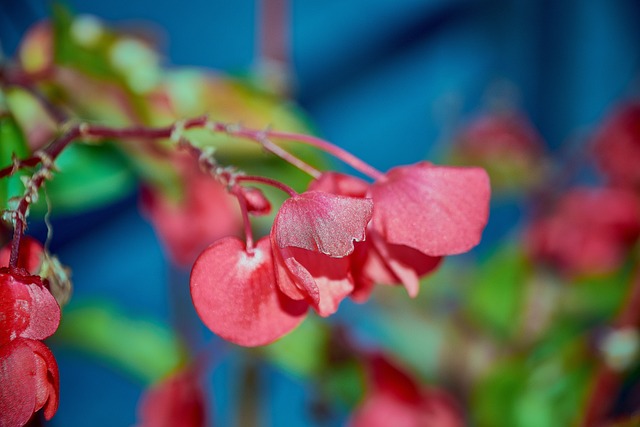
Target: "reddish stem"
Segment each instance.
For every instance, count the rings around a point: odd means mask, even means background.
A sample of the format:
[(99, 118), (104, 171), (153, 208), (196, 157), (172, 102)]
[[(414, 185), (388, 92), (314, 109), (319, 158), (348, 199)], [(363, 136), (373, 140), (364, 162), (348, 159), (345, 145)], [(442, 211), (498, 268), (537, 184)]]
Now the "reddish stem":
[(238, 176), (234, 179), (238, 182), (255, 182), (264, 184), (269, 185), (278, 189), (288, 194), (292, 197), (296, 196), (298, 193), (290, 187), (283, 183), (273, 179), (265, 177), (257, 176), (253, 176), (241, 175), (243, 176)]
[[(585, 427), (593, 427), (601, 425), (606, 419), (623, 380), (622, 373), (614, 369), (604, 361), (601, 361), (587, 402), (586, 409), (582, 425)], [(631, 281), (629, 293), (614, 323), (615, 330), (636, 329), (640, 326), (640, 267), (635, 272)]]
[(238, 201), (241, 211), (243, 221), (245, 236), (246, 245), (246, 250), (249, 254), (253, 253), (254, 245), (253, 234), (250, 221), (249, 216), (246, 200), (238, 186), (234, 186), (231, 191), (236, 197)]
[(296, 134), (292, 133), (273, 131), (266, 131), (265, 134), (269, 137), (273, 138), (294, 140), (313, 146), (326, 152), (341, 160), (352, 167), (375, 180), (383, 178), (384, 174), (345, 150), (325, 140), (313, 136)]

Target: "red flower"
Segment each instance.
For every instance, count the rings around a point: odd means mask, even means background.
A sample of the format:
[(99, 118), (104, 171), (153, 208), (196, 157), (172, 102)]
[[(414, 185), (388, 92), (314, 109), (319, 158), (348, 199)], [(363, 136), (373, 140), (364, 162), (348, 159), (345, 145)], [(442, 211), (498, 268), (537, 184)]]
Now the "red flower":
[(55, 359), (50, 351), (42, 342), (29, 339), (17, 338), (0, 346), (0, 411), (0, 424), (4, 427), (19, 427), (25, 425), (34, 413), (44, 408), (44, 415), (47, 420), (51, 419), (57, 410), (58, 405), (59, 387), (58, 369)]
[(182, 200), (173, 200), (159, 190), (151, 187), (144, 188), (141, 195), (141, 204), (142, 210), (152, 223), (172, 260), (180, 266), (189, 266), (200, 253), (205, 248), (212, 242), (224, 236), (235, 234), (240, 230), (241, 220), (235, 197), (228, 194), (224, 186), (199, 170), (195, 165), (177, 162), (184, 181)]
[(14, 270), (11, 274), (7, 268), (1, 268), (0, 273), (0, 345), (4, 345), (17, 338), (25, 338), (35, 340), (41, 340), (47, 338), (55, 332), (59, 324), (60, 318), (60, 309), (55, 299), (44, 286), (39, 276), (29, 276), (25, 270)]
[(347, 257), (354, 251), (354, 243), (365, 240), (365, 228), (371, 217), (372, 211), (372, 202), (368, 199), (341, 196), (317, 191), (310, 191), (292, 197), (284, 202), (275, 218), (271, 233), (271, 239), (274, 255), (278, 285), (283, 292), (292, 299), (308, 301), (321, 316), (327, 316), (335, 312), (340, 302), (353, 291), (354, 285), (350, 272), (350, 262)]
[(614, 183), (635, 186), (640, 186), (640, 139), (640, 103), (637, 102), (621, 106), (606, 120), (596, 136), (594, 148), (596, 157), (602, 170)]
[(136, 427), (203, 427), (207, 426), (205, 394), (197, 378), (196, 374), (191, 371), (185, 371), (171, 376), (152, 387), (143, 396), (138, 407), (138, 416), (140, 420)]
[(29, 275), (26, 270), (19, 268), (12, 270), (0, 268), (0, 385), (0, 426), (22, 426), (29, 420), (33, 413), (43, 408), (45, 418), (50, 419), (57, 411), (59, 387), (57, 364), (49, 349), (39, 341), (53, 334), (58, 326), (60, 318), (60, 309), (55, 299), (43, 284), (40, 277)]
[(452, 398), (444, 392), (433, 388), (422, 388), (407, 375), (381, 356), (373, 356), (369, 361), (369, 390), (364, 400), (351, 417), (350, 426), (355, 427), (381, 427), (385, 426), (404, 427), (459, 427), (463, 426), (463, 419)]
[(311, 184), (310, 189), (327, 191), (359, 197), (371, 197), (374, 205), (372, 220), (367, 229), (367, 241), (356, 245), (355, 253), (351, 258), (351, 267), (356, 285), (352, 296), (357, 300), (365, 300), (374, 283), (386, 284), (403, 283), (410, 295), (415, 296), (418, 291), (419, 278), (437, 267), (442, 256), (466, 252), (478, 243), (487, 220), (490, 191), (489, 181), (485, 171), (478, 168), (437, 167), (425, 162), (391, 169), (383, 178), (370, 185), (359, 179), (335, 173), (327, 173)]
[(620, 266), (626, 252), (640, 236), (640, 205), (635, 195), (629, 191), (608, 188), (596, 189), (579, 188), (571, 191), (564, 196), (550, 215), (534, 222), (528, 232), (529, 250), (534, 258), (550, 264), (569, 276), (578, 276), (588, 274), (598, 274), (610, 272)]
[(277, 289), (269, 238), (262, 238), (251, 251), (247, 250), (243, 242), (231, 236), (217, 241), (207, 248), (197, 259), (192, 269), (190, 281), (192, 299), (199, 316), (210, 329), (224, 339), (243, 346), (256, 346), (270, 343), (295, 328), (303, 319), (308, 307), (307, 303), (291, 300)]

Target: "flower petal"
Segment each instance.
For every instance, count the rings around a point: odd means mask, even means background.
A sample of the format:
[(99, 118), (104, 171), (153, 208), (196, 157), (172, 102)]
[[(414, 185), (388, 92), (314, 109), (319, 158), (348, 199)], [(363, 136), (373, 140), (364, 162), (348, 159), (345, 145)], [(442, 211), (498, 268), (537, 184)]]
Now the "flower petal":
[(289, 279), (295, 282), (306, 296), (308, 301), (321, 316), (326, 317), (336, 312), (340, 302), (354, 290), (354, 284), (349, 271), (351, 261), (347, 258), (332, 258), (326, 255), (298, 248), (288, 248), (283, 250), (284, 262), (290, 274)]
[(469, 250), (479, 242), (488, 218), (488, 213), (490, 190), (488, 176), (483, 169), (473, 168), (437, 167), (425, 162), (413, 165), (394, 168), (387, 174), (386, 178), (373, 184), (371, 190), (375, 205), (372, 226), (388, 243), (409, 246), (431, 256), (458, 254)]
[(269, 238), (262, 238), (250, 254), (246, 249), (243, 242), (231, 236), (217, 241), (206, 249), (197, 259), (192, 269), (190, 282), (192, 299), (197, 312), (205, 324), (215, 333), (227, 340), (243, 346), (256, 346), (270, 343), (295, 328), (303, 319), (308, 306), (305, 302), (293, 301), (277, 290)]
[[(26, 236), (21, 240), (20, 245), (17, 267), (23, 268), (34, 275), (39, 273), (44, 254), (44, 249), (40, 242), (30, 237)], [(0, 267), (4, 267), (9, 265), (11, 250), (11, 244), (8, 244), (0, 249)]]
[(310, 191), (319, 191), (346, 196), (364, 198), (368, 192), (370, 184), (356, 177), (336, 172), (323, 172), (319, 178), (311, 182), (308, 189)]
[(44, 413), (45, 419), (50, 420), (57, 411), (59, 402), (59, 375), (57, 363), (52, 353), (46, 345), (40, 341), (28, 340), (24, 340), (24, 343), (30, 347), (33, 353), (36, 369), (35, 368), (36, 376), (35, 381), (36, 401), (35, 412), (44, 407)]
[(0, 345), (18, 337), (40, 340), (51, 336), (58, 327), (60, 319), (60, 309), (55, 299), (42, 283), (41, 279), (36, 276), (21, 275), (15, 271), (9, 273), (9, 269), (3, 268), (0, 272)]
[(374, 203), (369, 199), (355, 198), (314, 191), (310, 191), (297, 195), (286, 200), (282, 205), (275, 219), (272, 233), (275, 237), (275, 242), (279, 248), (294, 247), (322, 253), (332, 257), (345, 257), (354, 251), (354, 241), (361, 241), (365, 239), (365, 228), (371, 217)]

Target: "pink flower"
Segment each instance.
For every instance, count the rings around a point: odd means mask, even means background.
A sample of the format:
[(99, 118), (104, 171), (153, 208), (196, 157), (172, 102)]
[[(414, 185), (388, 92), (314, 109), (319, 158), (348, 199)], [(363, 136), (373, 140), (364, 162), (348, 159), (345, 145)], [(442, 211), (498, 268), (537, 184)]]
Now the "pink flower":
[(184, 371), (173, 375), (155, 385), (144, 393), (138, 407), (138, 415), (139, 421), (136, 427), (207, 427), (206, 404), (206, 397), (195, 373), (191, 371)]
[(224, 236), (237, 234), (241, 226), (241, 221), (235, 198), (227, 193), (225, 187), (210, 176), (198, 170), (197, 166), (192, 163), (177, 161), (183, 180), (183, 192), (181, 200), (173, 200), (159, 190), (151, 187), (143, 188), (141, 202), (142, 211), (152, 223), (171, 259), (180, 266), (189, 266), (202, 251), (212, 242)]
[(595, 189), (577, 188), (564, 195), (552, 213), (546, 217), (536, 220), (532, 225), (528, 233), (529, 252), (537, 260), (548, 263), (569, 276), (609, 273), (621, 265), (626, 252), (637, 240), (640, 235), (640, 205), (638, 199), (632, 192), (620, 189), (606, 188)]
[(351, 259), (351, 268), (355, 282), (353, 297), (360, 301), (365, 300), (375, 283), (386, 284), (403, 283), (411, 297), (417, 295), (420, 277), (437, 268), (442, 256), (461, 253), (469, 250), (478, 243), (487, 220), (490, 191), (488, 176), (484, 170), (477, 168), (438, 167), (424, 162), (395, 168), (370, 185), (357, 178), (335, 173), (327, 173), (311, 184), (310, 189), (326, 191), (358, 197), (371, 197), (374, 206), (372, 220), (367, 229), (367, 241), (356, 245), (355, 252)]
[(608, 117), (600, 129), (595, 139), (594, 152), (601, 169), (614, 183), (638, 187), (640, 183), (640, 140), (640, 102), (620, 106)]
[(51, 419), (57, 410), (59, 393), (59, 380), (57, 364), (51, 352), (42, 342), (30, 339), (17, 338), (0, 346), (0, 400), (0, 425), (8, 427), (19, 427), (25, 425), (34, 413), (44, 408), (44, 415), (47, 420)]
[(190, 281), (192, 299), (197, 312), (202, 320), (212, 331), (228, 341), (245, 346), (256, 346), (268, 344), (292, 330), (302, 321), (309, 306), (304, 302), (291, 300), (277, 288), (269, 238), (258, 240), (256, 247), (249, 251), (243, 242), (233, 237), (226, 237), (212, 244), (198, 257), (192, 269)]
[(350, 262), (348, 257), (354, 250), (354, 242), (364, 241), (366, 226), (372, 215), (372, 203), (370, 199), (348, 197), (317, 191), (310, 191), (292, 197), (284, 202), (275, 218), (271, 233), (271, 242), (273, 249), (278, 287), (291, 299), (308, 301), (321, 316), (328, 316), (336, 311), (340, 302), (354, 290), (353, 279), (350, 274)]
[(363, 401), (352, 415), (349, 425), (353, 427), (384, 427), (388, 426), (401, 427), (463, 427), (463, 419), (452, 398), (444, 392), (433, 388), (422, 388), (407, 375), (381, 356), (372, 356), (369, 361), (369, 389)]

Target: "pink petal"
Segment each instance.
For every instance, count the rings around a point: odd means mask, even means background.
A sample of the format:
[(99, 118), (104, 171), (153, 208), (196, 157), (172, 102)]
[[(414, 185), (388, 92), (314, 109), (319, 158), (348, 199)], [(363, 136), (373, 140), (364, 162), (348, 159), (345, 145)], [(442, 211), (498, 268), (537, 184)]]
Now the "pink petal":
[(35, 369), (35, 363), (31, 349), (27, 346), (23, 345), (22, 340), (18, 339), (0, 347), (0, 402), (0, 426), (24, 426), (34, 412), (35, 406), (35, 382), (33, 376)]
[[(307, 300), (321, 316), (326, 317), (336, 312), (341, 301), (349, 295), (354, 289), (354, 283), (349, 273), (350, 263), (349, 258), (332, 258), (326, 255), (298, 248), (289, 248), (283, 250), (284, 266), (288, 271), (287, 277), (279, 276), (279, 286), (282, 280), (290, 280), (293, 284), (284, 285), (286, 289), (297, 285), (303, 295), (307, 297)], [(283, 265), (279, 265), (275, 268), (282, 269)]]
[(217, 241), (206, 249), (198, 258), (193, 267), (190, 280), (193, 303), (201, 319), (212, 331), (227, 340), (243, 346), (256, 346), (270, 343), (295, 328), (304, 318), (307, 308), (307, 303), (290, 300), (277, 289), (269, 239), (264, 237), (257, 244), (252, 253), (247, 252), (243, 242), (232, 236)]
[(44, 287), (40, 278), (36, 276), (22, 276), (16, 271), (9, 273), (8, 269), (2, 268), (0, 272), (0, 345), (18, 337), (40, 340), (49, 337), (57, 330), (60, 319), (60, 309), (58, 303), (48, 290)]
[(310, 191), (319, 191), (346, 196), (363, 198), (366, 196), (370, 186), (367, 182), (356, 177), (336, 172), (324, 172), (319, 178), (311, 182), (308, 189)]
[(55, 414), (58, 408), (59, 400), (59, 375), (57, 363), (53, 355), (47, 346), (40, 341), (28, 340), (24, 340), (24, 343), (28, 345), (33, 352), (36, 368), (35, 386), (36, 388), (36, 403), (35, 412), (44, 407), (44, 413), (45, 419), (50, 420)]
[(375, 205), (372, 226), (386, 241), (392, 244), (409, 246), (427, 255), (434, 256), (457, 254), (467, 251), (479, 242), (488, 217), (490, 190), (488, 177), (484, 169), (474, 168), (438, 167), (424, 162), (413, 165), (395, 168), (388, 172), (385, 179), (373, 184), (371, 190)]
[(57, 364), (50, 350), (40, 341), (18, 338), (0, 347), (0, 401), (0, 426), (22, 426), (27, 422), (33, 413), (44, 407), (44, 415), (47, 420), (52, 418), (58, 408), (59, 381)]
[(194, 373), (190, 371), (175, 374), (150, 388), (143, 396), (138, 408), (140, 421), (136, 426), (141, 427), (172, 427), (176, 426), (187, 427), (203, 427), (207, 425), (206, 418), (206, 399), (205, 394)]
[(365, 228), (372, 216), (373, 202), (369, 199), (355, 198), (314, 191), (310, 191), (297, 195), (286, 200), (281, 207), (274, 221), (275, 243), (279, 248), (294, 247), (322, 253), (334, 257), (345, 257), (354, 251), (354, 241), (361, 241), (365, 239)]

